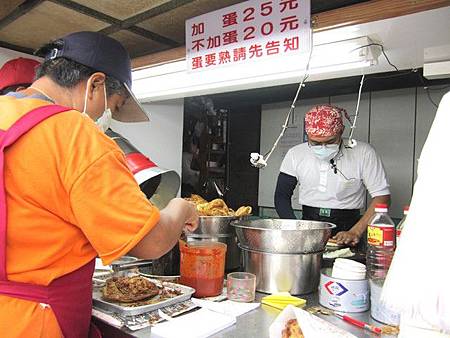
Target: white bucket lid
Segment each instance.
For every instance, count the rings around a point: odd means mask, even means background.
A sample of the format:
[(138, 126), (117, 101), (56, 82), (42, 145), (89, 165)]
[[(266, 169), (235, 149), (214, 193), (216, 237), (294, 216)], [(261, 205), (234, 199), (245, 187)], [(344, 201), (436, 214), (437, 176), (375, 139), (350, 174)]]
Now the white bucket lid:
[(333, 267), (337, 267), (341, 269), (352, 271), (361, 272), (365, 272), (367, 267), (363, 264), (349, 259), (339, 258), (335, 260)]

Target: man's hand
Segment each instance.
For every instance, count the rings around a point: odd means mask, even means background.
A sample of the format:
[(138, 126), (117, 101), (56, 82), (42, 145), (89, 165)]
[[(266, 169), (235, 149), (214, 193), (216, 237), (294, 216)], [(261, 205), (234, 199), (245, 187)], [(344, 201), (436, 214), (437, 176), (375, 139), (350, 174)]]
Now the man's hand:
[(336, 240), (337, 244), (343, 244), (347, 245), (354, 246), (358, 244), (360, 239), (360, 235), (354, 231), (350, 230), (351, 231), (342, 231), (336, 234), (332, 239)]
[(183, 230), (183, 231), (188, 232), (193, 232), (197, 229), (199, 220), (199, 217), (196, 205), (193, 203), (185, 201), (188, 203), (186, 214), (186, 217), (185, 226)]

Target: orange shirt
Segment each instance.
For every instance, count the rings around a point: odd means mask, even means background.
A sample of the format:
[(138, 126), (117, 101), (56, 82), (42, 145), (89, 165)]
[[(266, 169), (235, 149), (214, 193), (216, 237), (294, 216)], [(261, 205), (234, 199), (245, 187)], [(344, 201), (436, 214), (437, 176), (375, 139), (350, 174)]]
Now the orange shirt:
[[(8, 214), (7, 237), (7, 271), (9, 280), (36, 284), (47, 285), (55, 279), (73, 271), (99, 256), (106, 265), (130, 251), (153, 227), (159, 221), (159, 211), (149, 203), (128, 169), (122, 152), (113, 141), (102, 133), (90, 119), (73, 110), (50, 117), (37, 125), (5, 151), (5, 180)], [(36, 303), (0, 295), (0, 336), (17, 337), (57, 337), (61, 335), (57, 322), (52, 310)], [(37, 99), (0, 96), (0, 129), (6, 129), (21, 116), (35, 108), (50, 103)]]

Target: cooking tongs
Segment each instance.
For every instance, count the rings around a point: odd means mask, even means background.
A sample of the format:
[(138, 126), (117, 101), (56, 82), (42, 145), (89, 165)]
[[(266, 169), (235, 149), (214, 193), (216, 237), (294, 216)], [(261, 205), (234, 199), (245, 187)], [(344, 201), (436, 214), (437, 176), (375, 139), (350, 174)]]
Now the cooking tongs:
[(111, 266), (113, 271), (116, 272), (127, 270), (137, 267), (144, 266), (148, 266), (153, 264), (153, 261), (151, 260), (136, 260), (136, 261), (124, 263), (116, 264), (112, 263)]

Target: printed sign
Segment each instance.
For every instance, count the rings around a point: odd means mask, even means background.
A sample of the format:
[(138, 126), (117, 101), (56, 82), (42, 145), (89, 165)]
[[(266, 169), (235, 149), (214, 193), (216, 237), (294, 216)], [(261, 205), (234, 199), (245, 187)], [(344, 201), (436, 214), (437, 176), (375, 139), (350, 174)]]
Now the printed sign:
[(275, 0), (271, 1), (259, 0), (251, 0), (190, 19), (186, 21), (186, 57), (189, 71), (195, 71), (222, 68), (230, 65), (255, 63), (261, 60), (270, 60), (278, 57), (298, 55), (309, 52), (310, 44), (310, 0)]

